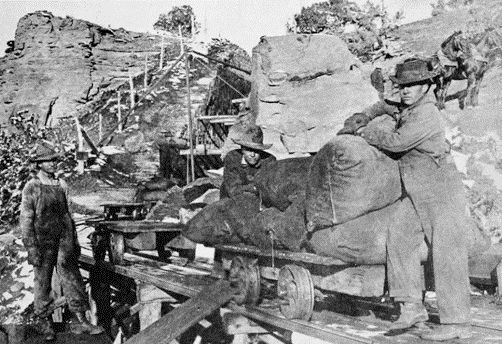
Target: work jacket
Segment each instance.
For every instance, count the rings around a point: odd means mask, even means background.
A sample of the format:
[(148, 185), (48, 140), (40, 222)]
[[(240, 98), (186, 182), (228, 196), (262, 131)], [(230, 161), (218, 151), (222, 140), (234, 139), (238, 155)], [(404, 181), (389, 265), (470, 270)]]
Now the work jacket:
[(239, 150), (232, 150), (225, 156), (224, 163), (224, 169), (223, 182), (220, 191), (220, 198), (232, 198), (244, 192), (258, 193), (255, 187), (254, 180), (255, 175), (259, 169), (276, 160), (276, 158), (268, 153), (264, 152), (261, 152), (261, 160), (254, 166), (250, 166), (245, 160), (241, 151)]
[(364, 111), (371, 118), (384, 114), (392, 115), (397, 123), (395, 131), (389, 131), (376, 128), (364, 128), (360, 134), (368, 143), (382, 150), (399, 154), (399, 165), (402, 183), (406, 192), (410, 197), (418, 213), (425, 233), (428, 238), (432, 236), (431, 214), (428, 210), (432, 204), (449, 202), (459, 197), (458, 208), (462, 208), (462, 198), (464, 191), (460, 176), (449, 153), (450, 147), (445, 138), (444, 132), (445, 126), (438, 109), (432, 96), (426, 95), (411, 106), (405, 107), (390, 105), (384, 101), (379, 102)]
[(435, 104), (436, 100), (431, 95), (426, 95), (414, 104), (408, 107), (402, 107), (396, 104), (390, 104), (384, 101), (379, 102), (365, 110), (364, 113), (372, 119), (380, 115), (386, 114), (390, 115), (397, 121), (396, 130), (391, 132), (377, 128), (363, 129), (361, 136), (370, 144), (380, 149), (394, 153), (400, 153), (404, 154), (413, 151), (426, 158), (438, 161), (446, 157), (450, 151), (450, 147), (444, 136), (445, 125), (440, 113)]

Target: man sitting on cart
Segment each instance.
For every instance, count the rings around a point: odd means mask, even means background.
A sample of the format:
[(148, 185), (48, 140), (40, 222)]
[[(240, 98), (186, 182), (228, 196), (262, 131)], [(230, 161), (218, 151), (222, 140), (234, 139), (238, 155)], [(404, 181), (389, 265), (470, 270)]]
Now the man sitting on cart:
[(234, 139), (233, 142), (240, 145), (240, 149), (232, 150), (225, 156), (224, 163), (224, 169), (223, 182), (220, 191), (220, 198), (232, 198), (243, 193), (250, 193), (258, 195), (258, 190), (255, 185), (254, 181), (254, 177), (259, 169), (268, 164), (276, 160), (274, 156), (264, 151), (270, 148), (273, 144), (263, 144), (263, 134), (262, 129), (258, 126), (254, 125), (245, 129), (244, 133), (240, 137), (240, 139)]

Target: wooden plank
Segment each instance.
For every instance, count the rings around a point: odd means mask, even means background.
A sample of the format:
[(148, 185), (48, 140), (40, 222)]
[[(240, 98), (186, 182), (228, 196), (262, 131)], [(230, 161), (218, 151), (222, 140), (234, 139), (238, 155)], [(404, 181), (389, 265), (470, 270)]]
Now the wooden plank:
[(325, 326), (318, 325), (310, 322), (299, 320), (289, 320), (279, 316), (270, 311), (266, 311), (255, 307), (248, 307), (238, 306), (234, 304), (229, 304), (228, 308), (229, 308), (238, 313), (251, 318), (277, 327), (295, 332), (297, 332), (332, 343), (343, 344), (369, 344), (377, 342), (374, 340), (346, 333), (336, 329)]
[(171, 270), (169, 271), (161, 269), (161, 265), (167, 265), (156, 261), (138, 257), (132, 258), (132, 255), (125, 253), (126, 265), (114, 265), (105, 261), (96, 261), (90, 255), (92, 254), (86, 250), (82, 250), (82, 255), (78, 258), (82, 264), (94, 266), (98, 269), (103, 269), (137, 280), (152, 284), (162, 289), (186, 296), (191, 297), (195, 296), (203, 289), (215, 281), (217, 279), (208, 275), (194, 275), (187, 273), (182, 273), (178, 270)]
[(97, 154), (95, 155), (99, 154), (99, 151), (95, 145), (92, 141), (89, 136), (85, 130), (81, 125), (80, 128), (83, 137), (88, 144), (91, 149), (92, 153)]
[(235, 121), (235, 119), (239, 116), (235, 115), (202, 115), (204, 116), (199, 116), (195, 118), (198, 120), (206, 120), (212, 123), (218, 123), (212, 121), (224, 121), (228, 120)]
[(129, 208), (140, 208), (145, 206), (145, 204), (143, 203), (103, 203), (100, 205), (106, 208), (106, 207)]
[(145, 329), (152, 324), (161, 318), (161, 314), (162, 304), (159, 300), (165, 299), (169, 295), (160, 289), (152, 285), (141, 282), (137, 283), (137, 298), (141, 305), (139, 310), (140, 330), (141, 331)]
[(141, 344), (146, 343), (167, 344), (183, 333), (195, 324), (231, 300), (235, 292), (228, 281), (220, 280), (202, 290), (197, 296), (193, 297), (151, 325), (141, 332), (135, 335), (125, 342), (127, 344)]
[(126, 221), (102, 221), (101, 224), (105, 225), (110, 230), (125, 233), (152, 232), (172, 232), (181, 231), (184, 227), (184, 225), (177, 223), (173, 223), (157, 221), (130, 221), (124, 220)]
[[(341, 260), (335, 258), (317, 255), (312, 253), (294, 252), (275, 250), (274, 255), (275, 259), (285, 259), (294, 262), (300, 262), (312, 264), (324, 265), (349, 266), (355, 264), (349, 264)], [(272, 257), (272, 253), (271, 250), (263, 250), (256, 247), (244, 245), (216, 245), (215, 248), (220, 251), (227, 252), (264, 257)]]
[[(222, 150), (217, 148), (216, 149), (212, 148), (214, 149), (195, 149), (193, 153), (195, 155), (220, 155), (222, 154)], [(190, 154), (190, 150), (180, 150), (179, 154), (182, 155), (188, 155)]]

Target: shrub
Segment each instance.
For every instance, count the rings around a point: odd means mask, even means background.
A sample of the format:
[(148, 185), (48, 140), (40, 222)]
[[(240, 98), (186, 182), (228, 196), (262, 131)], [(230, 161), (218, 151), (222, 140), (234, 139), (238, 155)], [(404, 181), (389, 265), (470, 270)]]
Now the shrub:
[[(181, 27), (181, 32), (184, 37), (188, 37), (197, 32), (199, 25), (196, 21), (194, 13), (192, 7), (189, 5), (184, 5), (179, 7), (175, 6), (166, 14), (160, 14), (160, 15), (156, 23), (153, 25), (154, 29), (162, 30), (177, 35), (179, 34), (179, 27)], [(193, 19), (193, 23), (195, 31), (196, 32), (192, 32), (192, 17)]]
[(330, 0), (330, 1), (314, 4), (308, 7), (303, 7), (300, 13), (294, 16), (296, 27), (288, 27), (289, 32), (296, 31), (297, 33), (312, 34), (317, 33), (332, 34), (340, 37), (347, 43), (349, 50), (357, 56), (363, 61), (371, 60), (374, 52), (382, 47), (382, 42), (386, 39), (389, 32), (395, 28), (403, 16), (402, 12), (398, 12), (392, 19), (386, 10), (383, 6), (378, 6), (368, 1), (362, 9), (355, 3), (348, 0)]
[[(46, 128), (39, 125), (39, 117), (26, 111), (10, 116), (9, 120), (11, 125), (8, 131), (4, 129), (0, 130), (0, 193), (1, 197), (0, 210), (0, 227), (6, 227), (17, 223), (19, 215), (19, 207), (21, 200), (21, 192), (26, 182), (30, 179), (34, 172), (33, 166), (29, 161), (34, 145), (42, 140), (50, 142), (59, 142), (61, 138), (61, 130), (52, 128)], [(62, 171), (72, 171), (73, 155), (70, 151), (69, 153), (62, 161), (59, 167)]]

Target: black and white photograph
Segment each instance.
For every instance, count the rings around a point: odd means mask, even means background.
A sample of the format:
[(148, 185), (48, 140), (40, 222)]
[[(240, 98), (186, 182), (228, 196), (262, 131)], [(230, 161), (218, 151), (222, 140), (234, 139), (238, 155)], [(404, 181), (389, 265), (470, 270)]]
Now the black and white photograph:
[(491, 0), (0, 0), (0, 344), (430, 344), (435, 343), (502, 344), (502, 1)]

